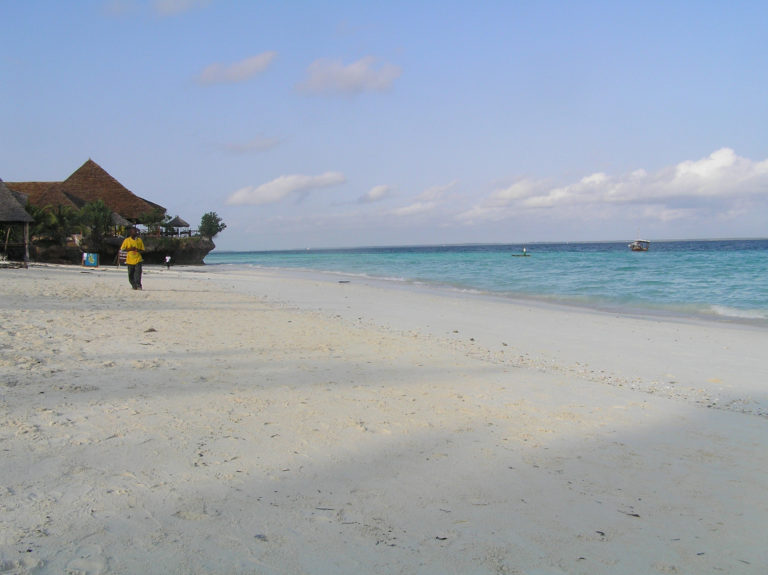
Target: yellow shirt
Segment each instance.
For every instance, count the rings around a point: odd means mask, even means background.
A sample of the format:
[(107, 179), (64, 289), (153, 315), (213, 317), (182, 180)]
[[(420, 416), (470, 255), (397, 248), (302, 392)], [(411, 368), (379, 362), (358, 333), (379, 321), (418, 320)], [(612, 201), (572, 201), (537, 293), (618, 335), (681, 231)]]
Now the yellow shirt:
[[(128, 237), (123, 241), (120, 250), (122, 251), (126, 251), (126, 265), (135, 265), (143, 261), (140, 252), (145, 250), (142, 239), (139, 237), (134, 238)], [(127, 251), (128, 248), (136, 247), (138, 251)]]

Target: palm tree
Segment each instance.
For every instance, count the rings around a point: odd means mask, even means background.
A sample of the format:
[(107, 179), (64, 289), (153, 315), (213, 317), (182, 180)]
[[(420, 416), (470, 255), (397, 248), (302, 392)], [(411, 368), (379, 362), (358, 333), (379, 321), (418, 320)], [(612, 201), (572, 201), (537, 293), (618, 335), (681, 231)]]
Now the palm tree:
[(96, 252), (100, 247), (104, 237), (109, 233), (112, 222), (111, 220), (112, 212), (101, 199), (83, 206), (79, 213), (80, 222), (88, 231), (89, 244)]
[(32, 237), (43, 238), (48, 238), (52, 237), (52, 232), (54, 225), (51, 206), (46, 206), (41, 208), (28, 203), (27, 202), (26, 209), (27, 213), (33, 217), (34, 221), (31, 226), (30, 230)]
[(69, 236), (73, 234), (81, 231), (78, 212), (72, 207), (64, 205), (59, 205), (52, 214), (53, 218), (53, 237), (59, 244), (64, 244)]
[(31, 231), (33, 237), (50, 240), (59, 245), (64, 245), (69, 236), (80, 231), (80, 215), (73, 207), (60, 205), (55, 208), (51, 205), (47, 205), (41, 208), (27, 203), (26, 210), (34, 219)]

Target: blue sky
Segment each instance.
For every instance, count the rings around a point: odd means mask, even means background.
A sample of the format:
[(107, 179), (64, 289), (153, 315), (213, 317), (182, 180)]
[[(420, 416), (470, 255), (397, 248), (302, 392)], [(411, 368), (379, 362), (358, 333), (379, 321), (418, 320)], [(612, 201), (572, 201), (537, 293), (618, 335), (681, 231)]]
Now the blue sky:
[(633, 239), (638, 234), (651, 238), (768, 237), (768, 3), (761, 1), (664, 1), (350, 2), (195, 0), (3, 0), (0, 4), (4, 49), (0, 56), (0, 178), (7, 181), (62, 181), (90, 157), (133, 192), (196, 224), (203, 213), (215, 210), (229, 227), (215, 240), (219, 250), (276, 249), (380, 245)]

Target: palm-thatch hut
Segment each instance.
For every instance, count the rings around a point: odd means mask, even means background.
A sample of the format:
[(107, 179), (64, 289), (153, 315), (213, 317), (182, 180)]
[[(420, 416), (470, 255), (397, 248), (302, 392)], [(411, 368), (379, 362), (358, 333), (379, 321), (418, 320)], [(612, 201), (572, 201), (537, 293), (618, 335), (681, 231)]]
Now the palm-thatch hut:
[[(169, 222), (165, 225), (169, 228), (173, 228), (175, 235), (181, 235), (184, 233), (189, 234), (189, 230), (190, 224), (177, 215)], [(183, 232), (182, 231), (183, 227), (187, 229)]]
[[(2, 246), (2, 255), (9, 259), (15, 259), (16, 254), (20, 253), (26, 268), (29, 261), (29, 224), (35, 220), (25, 211), (26, 198), (23, 194), (13, 193), (0, 178), (0, 224), (5, 230)], [(22, 233), (18, 232), (18, 228), (23, 228)], [(22, 252), (19, 248), (23, 248)]]

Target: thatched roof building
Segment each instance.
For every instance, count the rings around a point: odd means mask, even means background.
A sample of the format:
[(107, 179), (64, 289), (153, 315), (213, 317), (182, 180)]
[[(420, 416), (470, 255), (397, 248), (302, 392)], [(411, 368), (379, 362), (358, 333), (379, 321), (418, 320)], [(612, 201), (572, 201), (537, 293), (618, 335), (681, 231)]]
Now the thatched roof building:
[[(24, 261), (25, 267), (29, 259), (29, 226), (35, 219), (25, 211), (26, 197), (22, 194), (11, 191), (0, 178), (0, 225), (6, 228), (6, 232), (0, 240), (0, 248), (3, 258), (9, 257), (13, 258), (13, 253), (17, 247), (21, 250), (18, 257)], [(13, 227), (23, 226), (23, 231), (20, 238), (14, 238), (14, 242), (10, 243)]]
[(67, 206), (79, 209), (85, 204), (100, 200), (115, 213), (134, 223), (141, 223), (142, 216), (158, 210), (162, 215), (166, 211), (164, 207), (135, 195), (121, 184), (94, 161), (90, 159), (62, 182), (18, 182), (8, 183), (9, 188), (29, 195), (29, 203), (41, 208), (49, 206), (56, 208), (60, 206)]
[(65, 205), (76, 208), (71, 200), (62, 195), (54, 196), (49, 193), (49, 190), (56, 184), (61, 182), (6, 182), (6, 185), (15, 192), (22, 194), (27, 197), (32, 204), (36, 206), (43, 206), (50, 205), (52, 206)]
[(27, 213), (24, 207), (25, 199), (22, 194), (14, 193), (0, 178), (0, 223), (11, 224), (30, 223), (34, 221), (33, 217)]
[(167, 224), (171, 227), (176, 228), (183, 228), (190, 227), (190, 224), (178, 216), (176, 216)]

